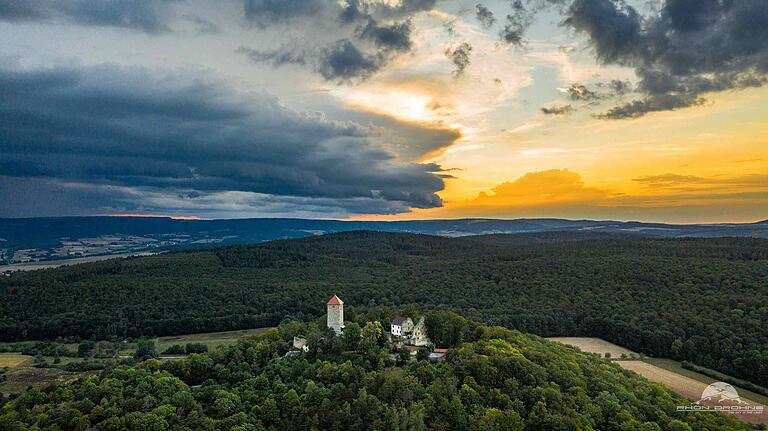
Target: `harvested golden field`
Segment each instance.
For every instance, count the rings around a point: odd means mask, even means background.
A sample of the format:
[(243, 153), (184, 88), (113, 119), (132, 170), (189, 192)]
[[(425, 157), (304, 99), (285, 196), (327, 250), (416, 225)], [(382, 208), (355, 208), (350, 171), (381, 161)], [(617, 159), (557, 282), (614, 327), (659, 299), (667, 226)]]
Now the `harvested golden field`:
[(622, 353), (628, 357), (631, 355), (637, 355), (637, 353), (618, 345), (609, 342), (600, 338), (584, 337), (551, 337), (547, 340), (561, 342), (560, 343), (577, 347), (584, 352), (596, 353), (603, 357), (607, 353), (611, 353), (611, 358), (616, 359), (621, 358)]
[(11, 368), (15, 367), (27, 360), (32, 358), (31, 356), (13, 353), (0, 353), (0, 368), (6, 367)]
[[(643, 361), (618, 361), (615, 363), (623, 368), (633, 371), (650, 380), (661, 384), (673, 391), (681, 395), (694, 401), (698, 401), (701, 397), (708, 384), (699, 381), (689, 377), (656, 366)], [(748, 414), (741, 414), (735, 415), (741, 420), (751, 423), (768, 423), (768, 411), (763, 411), (762, 415)], [(757, 403), (742, 396), (741, 399), (751, 405), (760, 405)], [(693, 412), (691, 414), (697, 414)]]

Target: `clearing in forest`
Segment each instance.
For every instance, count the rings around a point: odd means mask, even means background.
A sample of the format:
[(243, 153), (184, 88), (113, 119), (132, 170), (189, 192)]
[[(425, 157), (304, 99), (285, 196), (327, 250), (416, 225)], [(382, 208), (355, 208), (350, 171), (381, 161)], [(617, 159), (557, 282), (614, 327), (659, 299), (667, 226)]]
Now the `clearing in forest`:
[(160, 352), (174, 344), (183, 345), (190, 343), (199, 343), (207, 345), (211, 349), (219, 346), (233, 344), (237, 342), (242, 337), (258, 335), (271, 328), (257, 328), (252, 329), (206, 333), (200, 333), (181, 335), (159, 337), (155, 340), (158, 352)]
[(602, 357), (604, 357), (606, 353), (610, 353), (612, 359), (619, 359), (623, 353), (626, 357), (630, 357), (633, 355), (638, 356), (637, 353), (618, 345), (609, 342), (600, 338), (586, 337), (551, 337), (547, 340), (559, 342), (560, 343), (577, 347), (584, 352), (594, 353), (598, 354)]
[(0, 353), (0, 368), (6, 367), (11, 368), (15, 367), (27, 360), (32, 358), (31, 356), (14, 353)]

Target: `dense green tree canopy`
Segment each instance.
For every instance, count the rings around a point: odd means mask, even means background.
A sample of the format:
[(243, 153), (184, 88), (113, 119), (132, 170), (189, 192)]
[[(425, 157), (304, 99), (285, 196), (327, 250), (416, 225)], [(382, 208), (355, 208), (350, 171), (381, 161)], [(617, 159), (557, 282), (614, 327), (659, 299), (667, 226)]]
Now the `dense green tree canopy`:
[[(363, 325), (361, 344), (349, 351), (346, 341), (315, 324), (291, 323), (260, 336), (246, 339), (230, 347), (176, 361), (149, 360), (136, 368), (119, 368), (83, 378), (70, 385), (30, 390), (0, 408), (0, 429), (135, 430), (430, 430), (473, 431), (568, 430), (643, 431), (647, 430), (728, 431), (752, 429), (735, 419), (712, 413), (683, 413), (674, 411), (677, 404), (690, 402), (619, 367), (569, 347), (499, 327), (490, 327), (454, 317), (465, 325), (464, 343), (449, 350), (445, 362), (411, 361), (397, 367), (385, 348), (364, 340), (376, 332), (378, 321)], [(293, 335), (304, 334), (310, 342), (310, 352), (286, 357)]]
[[(737, 238), (683, 239), (664, 240), (623, 237), (590, 239), (590, 235), (566, 233), (449, 238), (418, 235), (366, 232), (351, 232), (304, 239), (119, 260), (0, 277), (0, 338), (7, 340), (55, 338), (72, 334), (94, 339), (204, 332), (276, 325), (288, 316), (306, 320), (323, 316), (325, 300), (338, 293), (347, 303), (347, 314), (368, 309), (375, 305), (458, 311), (469, 318), (548, 336), (597, 336), (646, 354), (687, 360), (768, 386), (768, 240)], [(432, 337), (442, 346), (462, 342), (465, 335), (447, 320)]]

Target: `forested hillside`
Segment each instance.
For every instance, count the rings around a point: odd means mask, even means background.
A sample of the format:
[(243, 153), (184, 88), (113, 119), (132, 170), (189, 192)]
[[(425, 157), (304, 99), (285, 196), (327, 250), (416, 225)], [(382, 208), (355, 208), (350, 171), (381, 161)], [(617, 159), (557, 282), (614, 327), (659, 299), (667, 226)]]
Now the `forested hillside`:
[(303, 239), (101, 262), (0, 278), (0, 336), (5, 340), (48, 338), (70, 335), (97, 338), (201, 332), (275, 325), (290, 315), (304, 320), (324, 314), (324, 302), (332, 293), (341, 296), (350, 307), (361, 309), (375, 305), (458, 310), (469, 318), (548, 336), (569, 335), (598, 336), (646, 354), (684, 359), (766, 385), (768, 373), (768, 241), (755, 239), (650, 239), (559, 233), (448, 238), (394, 233), (350, 232)]
[[(731, 417), (709, 412), (687, 413), (675, 411), (675, 406), (691, 403), (659, 386), (592, 355), (529, 335), (497, 327), (479, 325), (456, 316), (442, 316), (459, 328), (466, 342), (448, 351), (445, 362), (433, 363), (390, 354), (379, 322), (360, 315), (340, 338), (322, 326), (292, 322), (257, 338), (248, 338), (229, 348), (176, 361), (149, 361), (136, 368), (118, 368), (81, 379), (72, 385), (30, 390), (0, 409), (0, 428), (4, 430), (48, 429), (87, 430), (286, 430), (303, 429), (336, 430), (554, 431), (561, 430), (683, 431), (732, 431), (753, 429)], [(308, 337), (310, 350), (295, 357), (285, 357), (294, 334)]]

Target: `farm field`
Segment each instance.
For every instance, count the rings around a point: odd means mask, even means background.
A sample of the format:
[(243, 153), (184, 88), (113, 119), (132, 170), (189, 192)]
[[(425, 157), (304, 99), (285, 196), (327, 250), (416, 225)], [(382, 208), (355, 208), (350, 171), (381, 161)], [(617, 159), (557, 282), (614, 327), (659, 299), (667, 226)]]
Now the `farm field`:
[[(625, 369), (633, 371), (650, 380), (661, 384), (679, 394), (695, 401), (700, 399), (702, 394), (709, 384), (685, 375), (659, 367), (647, 362), (646, 361), (616, 361), (618, 365)], [(745, 414), (740, 414), (736, 417), (746, 422), (761, 424), (768, 423), (768, 412), (764, 411), (761, 415)], [(747, 393), (739, 392), (742, 401), (746, 401), (750, 405), (759, 405), (759, 403), (747, 398)]]
[(211, 351), (219, 346), (232, 344), (241, 338), (247, 336), (253, 336), (264, 332), (271, 328), (256, 328), (252, 329), (231, 331), (219, 332), (190, 334), (184, 335), (159, 337), (154, 340), (155, 342), (157, 351), (161, 352), (174, 344), (185, 345), (188, 343), (201, 343), (207, 345)]
[(7, 373), (7, 377), (6, 381), (0, 384), (0, 392), (6, 395), (15, 393), (19, 393), (25, 390), (29, 387), (42, 387), (55, 384), (72, 382), (78, 378), (89, 373), (98, 373), (98, 371), (85, 372), (69, 372), (55, 368), (37, 368), (30, 366), (20, 366)]
[(26, 361), (31, 358), (31, 356), (18, 354), (14, 353), (0, 353), (0, 368), (8, 367), (9, 368), (13, 368)]
[[(717, 380), (694, 371), (683, 368), (679, 362), (670, 359), (660, 358), (645, 358), (641, 360), (619, 360), (614, 362), (625, 369), (633, 371), (650, 380), (661, 384), (681, 395), (695, 401), (700, 399), (702, 393), (707, 386)], [(611, 353), (611, 359), (619, 359), (623, 353), (628, 357), (640, 357), (637, 353), (623, 347), (599, 338), (585, 337), (552, 337), (547, 339), (576, 347), (585, 352), (596, 353), (603, 357), (607, 353)], [(742, 400), (747, 400), (752, 405), (768, 405), (768, 397), (735, 386)], [(768, 423), (768, 411), (760, 415), (739, 415), (740, 419), (752, 423)]]
[[(718, 381), (717, 379), (708, 376), (695, 371), (684, 368), (681, 363), (672, 359), (662, 358), (644, 358), (643, 361), (658, 367), (690, 378), (708, 384)], [(736, 385), (731, 385), (736, 388), (739, 394), (744, 397), (764, 405), (768, 406), (768, 397), (748, 390)]]
[(603, 357), (604, 357), (606, 353), (610, 353), (612, 359), (620, 359), (622, 354), (628, 357), (635, 356), (635, 357), (639, 356), (637, 353), (623, 347), (599, 338), (589, 337), (549, 337), (548, 340), (553, 341), (572, 346), (577, 347), (584, 352), (596, 353)]
[(19, 263), (0, 265), (0, 274), (5, 272), (26, 271), (30, 271), (44, 269), (48, 269), (99, 261), (113, 259), (137, 256), (149, 256), (157, 253), (140, 252), (142, 253), (125, 253), (90, 256), (85, 257), (51, 260), (37, 262)]
[[(7, 395), (22, 392), (30, 386), (37, 387), (43, 387), (51, 384), (71, 382), (88, 373), (98, 373), (100, 370), (85, 372), (69, 372), (55, 367), (45, 368), (38, 368), (33, 366), (32, 356), (15, 353), (0, 353), (0, 368), (8, 368), (5, 381), (0, 383), (0, 392)], [(256, 335), (271, 328), (257, 328), (253, 329), (221, 332), (203, 333), (161, 337), (154, 339), (158, 353), (177, 343), (183, 346), (189, 343), (201, 343), (207, 345), (210, 350), (226, 345), (233, 344), (242, 337)], [(75, 362), (80, 362), (84, 358), (63, 356), (59, 360), (58, 365), (62, 366)], [(128, 348), (120, 352), (120, 359), (131, 358), (135, 350), (135, 343), (131, 343), (132, 348)], [(170, 360), (183, 358), (187, 355), (161, 355), (159, 359)], [(53, 363), (55, 357), (47, 356), (41, 357), (49, 364)], [(67, 345), (76, 350), (77, 345)]]

